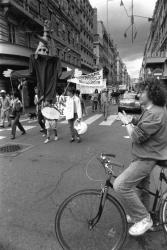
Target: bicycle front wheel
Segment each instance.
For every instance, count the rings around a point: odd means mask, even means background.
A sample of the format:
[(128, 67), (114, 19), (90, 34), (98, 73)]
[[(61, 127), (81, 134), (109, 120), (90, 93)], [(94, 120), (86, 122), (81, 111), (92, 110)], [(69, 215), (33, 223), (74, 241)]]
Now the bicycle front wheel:
[(101, 217), (99, 221), (91, 231), (89, 222), (94, 218), (95, 218), (98, 212), (101, 196), (101, 191), (97, 190), (83, 190), (73, 194), (64, 201), (59, 208), (56, 216), (55, 223), (55, 229), (58, 240), (60, 244), (64, 250), (119, 250), (123, 245), (125, 241), (127, 233), (127, 226), (126, 217), (123, 209), (119, 202), (112, 195), (107, 195), (103, 212)]

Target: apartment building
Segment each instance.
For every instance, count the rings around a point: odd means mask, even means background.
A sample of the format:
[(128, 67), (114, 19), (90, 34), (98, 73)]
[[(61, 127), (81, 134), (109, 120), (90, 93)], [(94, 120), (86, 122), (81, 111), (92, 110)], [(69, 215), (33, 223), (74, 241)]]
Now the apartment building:
[(160, 78), (167, 79), (167, 1), (165, 0), (157, 0), (154, 11), (151, 24), (150, 31), (145, 47), (143, 61), (140, 77), (142, 79), (146, 79), (153, 76)]
[(0, 3), (0, 87), (8, 89), (10, 84), (8, 79), (3, 77), (3, 71), (7, 69), (12, 69), (12, 70), (28, 68), (29, 57), (35, 50), (39, 41), (36, 37), (36, 34), (42, 35), (43, 31), (43, 26), (46, 19), (51, 21), (52, 36), (56, 50), (55, 53), (61, 58), (63, 67), (77, 68), (81, 68), (81, 56), (80, 33), (80, 5), (79, 1), (69, 0), (71, 1), (63, 0), (12, 0), (14, 1), (6, 0), (2, 0)]

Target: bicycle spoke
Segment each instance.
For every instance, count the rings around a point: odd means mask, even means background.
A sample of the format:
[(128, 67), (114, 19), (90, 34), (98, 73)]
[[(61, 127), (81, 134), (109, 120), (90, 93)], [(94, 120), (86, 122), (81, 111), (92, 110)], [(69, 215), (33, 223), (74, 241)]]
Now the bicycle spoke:
[(125, 222), (118, 208), (114, 203), (107, 199), (106, 198), (106, 202), (103, 213), (100, 220), (92, 230), (90, 229), (89, 220), (94, 219), (97, 214), (99, 209), (100, 199), (100, 193), (94, 192), (96, 193), (84, 193), (75, 197), (68, 201), (67, 206), (63, 210), (61, 214), (60, 227), (61, 234), (60, 237), (64, 239), (70, 250), (101, 250), (118, 249), (112, 247), (115, 246), (122, 240), (122, 236), (124, 233), (124, 227), (123, 223)]

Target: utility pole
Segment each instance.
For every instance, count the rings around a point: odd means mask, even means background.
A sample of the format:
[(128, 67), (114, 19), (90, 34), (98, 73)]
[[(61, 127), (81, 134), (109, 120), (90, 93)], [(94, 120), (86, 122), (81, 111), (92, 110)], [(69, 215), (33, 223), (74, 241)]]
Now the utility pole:
[(133, 45), (134, 37), (134, 5), (133, 0), (132, 1), (132, 13), (131, 18), (132, 32), (132, 43)]

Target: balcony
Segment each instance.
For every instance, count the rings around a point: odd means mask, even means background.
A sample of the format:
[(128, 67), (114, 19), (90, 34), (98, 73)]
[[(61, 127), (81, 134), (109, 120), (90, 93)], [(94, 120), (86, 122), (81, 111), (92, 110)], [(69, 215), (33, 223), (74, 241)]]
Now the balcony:
[[(43, 21), (47, 18), (46, 17), (43, 13), (44, 13), (44, 11), (42, 12), (42, 9), (39, 8), (42, 6), (40, 6), (38, 1), (33, 1), (33, 4), (31, 1), (31, 4), (27, 4), (27, 1), (23, 0), (1, 0), (1, 4), (0, 5), (5, 8), (5, 12), (8, 18), (13, 17), (13, 12), (15, 17), (18, 21), (19, 22), (26, 22), (34, 26), (34, 22), (40, 29), (43, 25)], [(47, 12), (45, 8), (45, 12), (45, 13)], [(41, 14), (39, 13), (41, 12)]]

